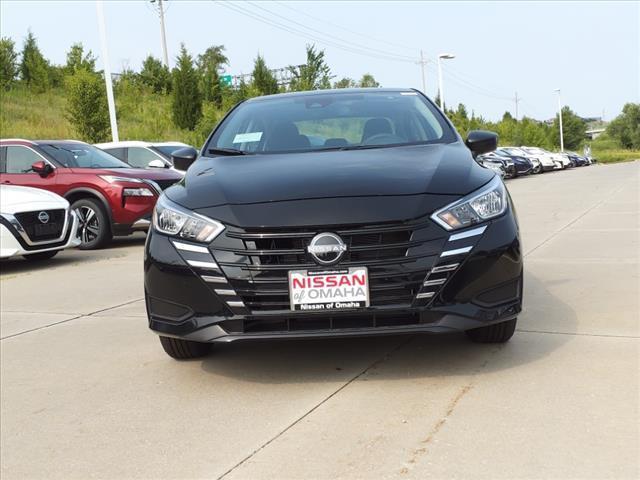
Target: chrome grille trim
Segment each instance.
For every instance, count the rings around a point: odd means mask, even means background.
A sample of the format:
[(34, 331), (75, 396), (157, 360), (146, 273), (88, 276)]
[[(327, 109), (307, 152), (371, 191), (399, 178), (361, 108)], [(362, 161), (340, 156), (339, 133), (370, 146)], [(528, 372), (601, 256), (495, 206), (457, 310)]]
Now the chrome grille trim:
[(240, 308), (244, 308), (245, 306), (243, 302), (241, 301), (228, 301), (227, 304), (231, 307)]
[(423, 292), (416, 295), (417, 300), (418, 299), (430, 298), (434, 296), (435, 294), (435, 292)]
[(201, 275), (202, 280), (209, 283), (219, 283), (226, 284), (227, 282), (225, 278), (224, 277), (220, 277), (205, 275)]
[(216, 289), (214, 290), (216, 294), (224, 296), (236, 296), (236, 292), (234, 290), (230, 289)]
[(484, 226), (463, 232), (458, 233), (450, 236), (448, 241), (454, 241), (476, 236), (483, 234), (487, 227), (486, 225)]
[(469, 247), (465, 247), (457, 249), (444, 251), (441, 253), (440, 257), (444, 257), (457, 255), (467, 253), (474, 247), (470, 246), (467, 246)]
[(176, 241), (172, 241), (172, 243), (176, 249), (186, 251), (209, 254), (209, 250), (205, 247), (191, 244), (184, 243)]
[(431, 273), (439, 273), (452, 271), (456, 269), (459, 265), (459, 263), (453, 263), (455, 264), (440, 265), (442, 266), (434, 267), (431, 271)]
[(423, 282), (423, 286), (432, 286), (441, 285), (445, 283), (446, 282), (446, 278), (440, 278), (442, 279), (427, 280)]
[(214, 262), (210, 262), (191, 260), (187, 260), (187, 262), (190, 266), (200, 268), (211, 269), (216, 270), (220, 270), (219, 266)]

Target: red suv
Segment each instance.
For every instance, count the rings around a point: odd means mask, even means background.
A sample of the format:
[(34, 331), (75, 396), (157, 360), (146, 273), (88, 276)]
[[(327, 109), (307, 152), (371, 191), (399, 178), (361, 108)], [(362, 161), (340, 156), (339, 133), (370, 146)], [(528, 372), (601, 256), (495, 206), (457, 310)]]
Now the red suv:
[(136, 169), (101, 150), (83, 142), (69, 140), (59, 141), (32, 140), (0, 140), (0, 183), (33, 187), (49, 190), (66, 198), (79, 216), (79, 235), (82, 241), (80, 248), (93, 249), (106, 245), (114, 236), (127, 235), (135, 231), (148, 229), (153, 208), (162, 191), (182, 178), (181, 174), (169, 169)]

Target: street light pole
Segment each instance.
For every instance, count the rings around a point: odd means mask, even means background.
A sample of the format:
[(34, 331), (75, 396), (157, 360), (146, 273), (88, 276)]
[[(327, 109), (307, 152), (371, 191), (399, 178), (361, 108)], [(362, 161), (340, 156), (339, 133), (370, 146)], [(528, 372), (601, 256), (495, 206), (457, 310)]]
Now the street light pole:
[(442, 66), (441, 64), (443, 59), (451, 59), (455, 58), (455, 55), (448, 53), (443, 53), (438, 55), (438, 66), (439, 88), (439, 93), (440, 107), (443, 112), (444, 110), (444, 96), (443, 89), (442, 70)]
[(561, 99), (560, 95), (561, 91), (560, 89), (556, 89), (555, 91), (558, 95), (558, 106), (559, 122), (560, 138), (560, 142), (561, 152), (564, 152), (563, 129), (562, 114), (562, 108)]
[(101, 43), (103, 70), (105, 80), (108, 105), (112, 138), (114, 142), (118, 142), (119, 138), (118, 131), (112, 82), (108, 53), (107, 40), (104, 16), (103, 1), (101, 0), (96, 0), (96, 5)]

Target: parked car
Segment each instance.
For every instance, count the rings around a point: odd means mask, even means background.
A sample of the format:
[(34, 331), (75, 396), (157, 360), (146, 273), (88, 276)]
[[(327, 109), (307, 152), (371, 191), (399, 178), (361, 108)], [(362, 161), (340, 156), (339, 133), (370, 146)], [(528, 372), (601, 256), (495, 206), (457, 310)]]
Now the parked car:
[(28, 260), (43, 260), (51, 258), (63, 249), (78, 246), (81, 242), (77, 235), (78, 225), (78, 219), (67, 200), (56, 194), (45, 190), (27, 187), (4, 185), (0, 185), (0, 258), (7, 258), (17, 256), (22, 256)]
[(152, 211), (158, 197), (164, 189), (181, 179), (183, 175), (168, 169), (135, 169), (105, 152), (86, 143), (70, 140), (56, 141), (34, 140), (0, 140), (0, 183), (33, 187), (52, 191), (67, 199), (78, 216), (82, 249), (98, 248), (107, 244), (114, 235), (126, 235), (138, 230), (148, 230)]
[(491, 157), (496, 157), (500, 159), (507, 159), (513, 162), (515, 168), (516, 176), (522, 176), (531, 174), (533, 171), (533, 162), (529, 159), (523, 156), (513, 155), (498, 149), (494, 152), (491, 152), (487, 155)]
[[(175, 358), (191, 358), (208, 353), (211, 343), (247, 339), (306, 338), (424, 332), (467, 331), (472, 341), (505, 342), (513, 335), (522, 302), (522, 250), (512, 201), (500, 176), (475, 162), (474, 157), (497, 147), (497, 136), (491, 132), (471, 131), (464, 142), (436, 105), (417, 90), (376, 88), (289, 93), (249, 99), (236, 106), (212, 132), (201, 153), (191, 148), (174, 153), (175, 166), (187, 172), (184, 180), (166, 190), (158, 201), (145, 247), (144, 288), (150, 329), (157, 333), (167, 354)], [(321, 145), (311, 143), (307, 135), (322, 137)]]
[(532, 154), (518, 147), (507, 146), (505, 147), (500, 147), (500, 151), (510, 155), (521, 156), (527, 158), (532, 162), (533, 168), (533, 173), (541, 173), (547, 171), (553, 170), (557, 168), (557, 163), (547, 156), (540, 157)]
[(501, 178), (505, 178), (506, 174), (505, 167), (501, 161), (495, 161), (485, 157), (480, 156), (476, 159), (481, 165), (493, 171), (498, 174)]
[(101, 143), (93, 145), (136, 168), (174, 168), (171, 156), (174, 151), (190, 146), (180, 142), (154, 142), (132, 141), (122, 141), (118, 142)]
[(533, 156), (535, 156), (541, 160), (545, 159), (549, 159), (554, 165), (554, 169), (557, 170), (566, 168), (570, 166), (570, 162), (569, 159), (561, 155), (553, 153), (538, 147), (532, 147), (522, 146), (521, 149), (526, 152)]
[(569, 157), (576, 167), (577, 166), (582, 166), (589, 165), (589, 160), (585, 157), (582, 156), (575, 152), (571, 151), (565, 151), (564, 153)]
[(494, 155), (493, 156), (491, 152), (486, 154), (480, 155), (476, 159), (483, 163), (488, 162), (499, 163), (504, 171), (504, 178), (510, 179), (516, 177), (517, 175), (516, 167), (513, 161), (510, 159)]

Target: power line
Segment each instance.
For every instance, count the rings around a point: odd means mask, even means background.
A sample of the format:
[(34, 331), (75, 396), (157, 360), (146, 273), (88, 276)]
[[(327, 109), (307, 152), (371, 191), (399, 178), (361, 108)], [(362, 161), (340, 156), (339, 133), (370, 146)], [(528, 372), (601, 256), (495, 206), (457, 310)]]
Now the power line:
[(332, 40), (328, 40), (281, 23), (269, 18), (265, 18), (243, 8), (236, 4), (224, 2), (216, 2), (220, 5), (242, 15), (247, 16), (255, 20), (269, 25), (305, 39), (314, 41), (325, 45), (332, 46), (339, 49), (353, 53), (379, 59), (403, 62), (407, 63), (415, 60), (413, 59), (406, 59), (395, 56), (385, 54), (381, 54), (361, 48), (344, 45)]
[(395, 46), (407, 50), (413, 51), (414, 47), (396, 43), (381, 39), (355, 31), (327, 20), (309, 14), (293, 7), (284, 2), (276, 1), (274, 3), (278, 4), (292, 11), (319, 22), (327, 24), (360, 37), (378, 42), (386, 45)]

